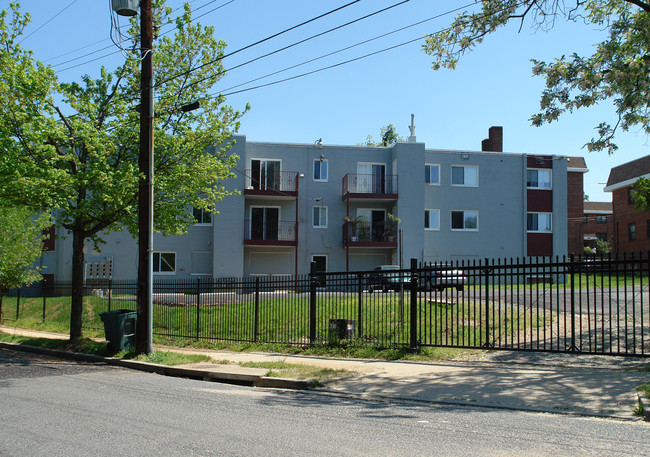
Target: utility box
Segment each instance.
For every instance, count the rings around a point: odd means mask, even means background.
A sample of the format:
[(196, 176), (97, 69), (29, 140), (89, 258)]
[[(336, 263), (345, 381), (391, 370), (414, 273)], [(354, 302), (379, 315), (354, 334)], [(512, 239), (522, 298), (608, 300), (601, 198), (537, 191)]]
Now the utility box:
[(125, 309), (113, 310), (115, 311), (104, 312), (99, 314), (102, 321), (104, 323), (105, 337), (108, 342), (109, 350), (116, 352), (125, 351), (135, 345), (135, 333), (137, 317), (137, 312)]
[(124, 16), (132, 16), (136, 15), (139, 5), (139, 0), (112, 0), (112, 7), (113, 11), (119, 15)]

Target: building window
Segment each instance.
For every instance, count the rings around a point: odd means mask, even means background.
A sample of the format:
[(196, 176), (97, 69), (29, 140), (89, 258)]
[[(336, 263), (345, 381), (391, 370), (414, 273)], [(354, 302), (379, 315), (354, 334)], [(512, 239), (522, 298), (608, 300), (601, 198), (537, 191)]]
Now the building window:
[(439, 214), (439, 210), (435, 209), (436, 210), (425, 210), (425, 230), (440, 230)]
[(314, 159), (313, 179), (314, 181), (327, 182), (328, 180), (328, 163), (327, 159)]
[(628, 239), (629, 241), (633, 241), (636, 240), (636, 224), (634, 223), (630, 223), (628, 226)]
[(633, 187), (628, 187), (627, 192), (627, 196), (628, 204), (630, 205), (634, 204), (634, 195), (635, 191)]
[(478, 166), (451, 166), (452, 176), (452, 185), (455, 186), (474, 187), (478, 187)]
[(426, 164), (425, 167), (425, 183), (432, 185), (440, 185), (440, 165)]
[(176, 254), (175, 252), (153, 252), (153, 272), (163, 274), (175, 274), (176, 266), (175, 262)]
[(451, 226), (452, 230), (465, 230), (478, 231), (478, 211), (451, 211)]
[(250, 187), (256, 190), (280, 190), (281, 186), (281, 163), (279, 160), (263, 159), (251, 159), (251, 174), (248, 178), (250, 181)]
[(597, 233), (596, 235), (597, 239), (601, 240), (602, 241), (608, 241), (608, 237), (607, 233)]
[(552, 213), (527, 213), (527, 231), (532, 232), (541, 232), (545, 233), (552, 232)]
[(315, 206), (313, 209), (313, 228), (327, 228), (327, 207)]
[(196, 221), (196, 225), (205, 225), (213, 223), (211, 219), (212, 214), (209, 210), (193, 207), (193, 216)]
[(647, 221), (647, 238), (650, 239), (650, 219), (648, 220)]
[(596, 216), (596, 223), (599, 224), (603, 224), (607, 223), (607, 216), (603, 215), (600, 215)]
[(527, 187), (535, 189), (551, 189), (551, 170), (545, 169), (528, 169), (527, 172)]
[(583, 223), (587, 224), (589, 220), (588, 216), (586, 215), (584, 216), (583, 217)]

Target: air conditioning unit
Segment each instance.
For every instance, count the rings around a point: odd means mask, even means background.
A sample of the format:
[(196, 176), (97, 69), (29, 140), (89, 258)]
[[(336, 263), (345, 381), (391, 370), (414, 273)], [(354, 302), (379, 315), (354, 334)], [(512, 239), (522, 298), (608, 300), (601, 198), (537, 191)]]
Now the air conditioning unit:
[(140, 0), (112, 0), (112, 7), (113, 11), (122, 16), (132, 16), (136, 15), (139, 6)]

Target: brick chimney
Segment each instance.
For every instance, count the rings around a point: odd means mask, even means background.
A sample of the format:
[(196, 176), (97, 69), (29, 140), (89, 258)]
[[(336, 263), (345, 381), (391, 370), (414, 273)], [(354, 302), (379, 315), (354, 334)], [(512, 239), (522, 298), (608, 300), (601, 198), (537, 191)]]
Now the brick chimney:
[(482, 151), (489, 152), (503, 152), (503, 127), (499, 126), (493, 126), (489, 128), (489, 134), (488, 138), (482, 141)]

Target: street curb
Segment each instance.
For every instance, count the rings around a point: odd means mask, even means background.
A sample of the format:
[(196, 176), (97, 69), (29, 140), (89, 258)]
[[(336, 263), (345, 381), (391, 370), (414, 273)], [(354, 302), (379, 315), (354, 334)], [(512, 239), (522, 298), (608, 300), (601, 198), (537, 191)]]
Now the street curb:
[(0, 348), (44, 355), (70, 360), (107, 364), (161, 375), (179, 377), (232, 384), (260, 387), (295, 389), (305, 390), (314, 387), (316, 383), (310, 380), (300, 380), (285, 378), (276, 378), (259, 375), (213, 371), (203, 368), (190, 368), (179, 366), (171, 366), (111, 357), (80, 353), (7, 342), (0, 342)]
[(333, 390), (326, 388), (317, 388), (311, 391), (314, 393), (331, 396), (342, 396), (348, 398), (355, 398), (366, 401), (384, 401), (416, 403), (420, 404), (454, 406), (505, 410), (547, 414), (580, 417), (587, 417), (605, 419), (611, 419), (634, 422), (642, 420), (640, 417), (625, 416), (602, 413), (595, 413), (584, 411), (565, 411), (541, 408), (520, 406), (501, 404), (493, 404), (470, 401), (450, 400), (438, 400), (415, 397), (386, 395), (373, 393), (363, 393), (341, 390)]

